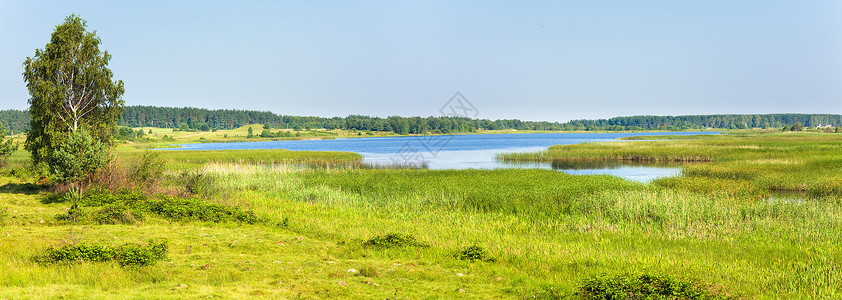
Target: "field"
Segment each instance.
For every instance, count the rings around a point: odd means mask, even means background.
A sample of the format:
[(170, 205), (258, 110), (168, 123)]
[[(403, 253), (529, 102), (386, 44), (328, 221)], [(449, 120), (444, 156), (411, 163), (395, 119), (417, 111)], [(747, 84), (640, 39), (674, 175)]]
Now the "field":
[[(347, 168), (360, 158), (357, 154), (271, 150), (237, 151), (173, 151), (160, 154), (166, 169), (153, 185), (125, 180), (130, 190), (86, 194), (83, 209), (93, 217), (72, 222), (63, 217), (72, 204), (51, 193), (59, 190), (38, 184), (37, 174), (20, 169), (28, 158), (24, 152), (14, 153), (12, 168), (0, 177), (0, 268), (0, 298), (161, 298), (202, 297), (243, 298), (259, 296), (281, 298), (543, 298), (584, 297), (583, 284), (599, 275), (654, 274), (692, 283), (714, 298), (842, 298), (842, 243), (841, 136), (833, 134), (769, 134), (747, 133), (664, 140), (555, 146), (541, 153), (503, 155), (507, 160), (576, 162), (613, 161), (669, 162), (682, 164), (685, 176), (641, 184), (607, 176), (574, 176), (548, 170), (428, 170)], [(51, 247), (82, 242), (107, 246), (142, 242), (165, 239), (170, 247), (164, 260), (145, 266), (122, 266), (115, 262), (34, 263), (32, 258)], [(167, 210), (141, 209), (136, 203), (161, 199), (193, 199), (184, 203), (217, 211), (252, 212), (257, 219), (227, 218), (219, 220)], [(110, 207), (111, 199), (143, 199), (118, 201), (144, 218), (97, 221), (97, 213)], [(147, 152), (128, 143), (119, 147), (116, 155), (128, 175)], [(463, 259), (473, 245), (483, 249), (475, 260)], [(378, 238), (391, 237), (411, 237), (391, 244)]]

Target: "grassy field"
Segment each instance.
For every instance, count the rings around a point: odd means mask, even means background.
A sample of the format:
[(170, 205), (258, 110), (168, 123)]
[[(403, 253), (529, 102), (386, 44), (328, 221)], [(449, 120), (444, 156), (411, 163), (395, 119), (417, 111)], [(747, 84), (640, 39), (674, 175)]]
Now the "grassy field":
[[(587, 161), (622, 160), (634, 157), (638, 160), (703, 161), (684, 165), (684, 177), (641, 184), (607, 176), (575, 176), (547, 170), (439, 170), (312, 168), (301, 166), (308, 162), (346, 162), (360, 159), (356, 154), (282, 151), (174, 151), (161, 154), (167, 168), (157, 188), (208, 205), (253, 212), (261, 221), (252, 224), (231, 220), (216, 222), (193, 218), (175, 218), (165, 213), (143, 212), (143, 220), (129, 224), (103, 224), (81, 220), (71, 234), (69, 221), (55, 216), (67, 215), (70, 203), (58, 200), (24, 172), (7, 172), (0, 177), (0, 268), (0, 298), (61, 297), (125, 298), (246, 297), (305, 298), (531, 298), (584, 297), (582, 284), (601, 275), (656, 274), (694, 282), (709, 294), (742, 298), (842, 298), (842, 235), (842, 198), (832, 183), (838, 179), (840, 136), (817, 134), (747, 134), (684, 139), (556, 146), (543, 153), (505, 156), (510, 159)], [(35, 264), (31, 258), (52, 246), (75, 242), (119, 245), (127, 242), (142, 243), (151, 239), (169, 242), (167, 258), (151, 266), (123, 267), (113, 262), (86, 262), (50, 265)], [(370, 238), (393, 233), (412, 236), (418, 244), (389, 247), (368, 247)], [(120, 147), (116, 155), (127, 166), (133, 165), (145, 151), (128, 145)], [(803, 190), (806, 198), (798, 201), (780, 201), (770, 194), (772, 190)], [(461, 260), (459, 253), (475, 245), (485, 250), (485, 260)], [(25, 153), (15, 153), (16, 164), (27, 160)], [(86, 205), (85, 210), (95, 212), (103, 208)]]

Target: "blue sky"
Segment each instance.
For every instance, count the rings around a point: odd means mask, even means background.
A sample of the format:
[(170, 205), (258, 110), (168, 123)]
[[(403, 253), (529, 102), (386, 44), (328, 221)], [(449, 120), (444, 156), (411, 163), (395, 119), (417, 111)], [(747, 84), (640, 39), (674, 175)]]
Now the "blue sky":
[(111, 70), (126, 84), (126, 104), (264, 110), (291, 115), (345, 116), (350, 114), (420, 116), (439, 115), (438, 109), (459, 90), (479, 111), (478, 118), (565, 121), (572, 119), (650, 114), (661, 115), (798, 112), (813, 113), (842, 113), (842, 1), (319, 1), (0, 1), (0, 109), (25, 109), (28, 95), (21, 77), (23, 60), (47, 43), (53, 28), (72, 12), (81, 16), (103, 41), (102, 47), (112, 55)]

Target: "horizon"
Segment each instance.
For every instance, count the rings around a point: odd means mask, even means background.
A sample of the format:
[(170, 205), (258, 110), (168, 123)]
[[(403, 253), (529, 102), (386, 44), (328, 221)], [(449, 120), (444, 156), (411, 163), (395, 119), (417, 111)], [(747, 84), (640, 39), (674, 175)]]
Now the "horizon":
[(476, 118), (558, 122), (638, 116), (728, 115), (789, 113), (834, 114), (842, 113), (842, 55), (842, 3), (827, 1), (804, 3), (768, 2), (644, 3), (531, 3), (419, 2), (350, 4), (341, 2), (280, 4), (179, 2), (109, 3), (83, 3), (6, 1), (0, 11), (0, 27), (7, 40), (0, 48), (0, 94), (4, 109), (26, 109), (29, 97), (20, 74), (22, 61), (46, 44), (55, 26), (74, 13), (88, 21), (88, 28), (102, 39), (101, 50), (110, 52), (113, 77), (126, 83), (125, 105), (268, 111), (280, 115), (330, 117), (354, 115), (377, 116), (440, 116), (438, 109), (459, 91), (479, 110)]

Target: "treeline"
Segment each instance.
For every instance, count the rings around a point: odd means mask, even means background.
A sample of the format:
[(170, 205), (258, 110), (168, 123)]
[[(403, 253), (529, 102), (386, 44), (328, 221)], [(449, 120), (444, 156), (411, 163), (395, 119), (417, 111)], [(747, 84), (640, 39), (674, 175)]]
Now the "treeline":
[(619, 128), (630, 130), (640, 129), (647, 130), (678, 130), (711, 128), (716, 129), (777, 128), (793, 125), (799, 123), (806, 127), (815, 127), (831, 125), (833, 127), (842, 125), (842, 115), (826, 114), (760, 114), (744, 115), (697, 115), (675, 116), (636, 116), (594, 120), (574, 120), (566, 123), (578, 128), (599, 128), (603, 130), (624, 130)]
[[(212, 110), (196, 108), (176, 108), (145, 106), (127, 106), (118, 125), (130, 127), (151, 127), (174, 128), (185, 130), (231, 129), (252, 124), (265, 124), (275, 128), (303, 130), (312, 129), (337, 129), (390, 132), (401, 134), (447, 133), (472, 132), (479, 130), (514, 130), (561, 131), (612, 131), (635, 130), (680, 130), (707, 129), (781, 128), (799, 123), (807, 128), (830, 125), (834, 127), (842, 125), (842, 115), (822, 114), (767, 114), (745, 115), (699, 115), (677, 116), (637, 116), (592, 120), (574, 120), (566, 123), (554, 122), (523, 121), (514, 119), (500, 120), (475, 119), (459, 117), (404, 117), (394, 116), (385, 118), (354, 115), (343, 117), (309, 117), (280, 115), (265, 111), (225, 110)], [(15, 134), (29, 129), (29, 117), (27, 111), (11, 110), (2, 110), (0, 114), (0, 121)]]
[(252, 124), (265, 124), (275, 128), (302, 130), (315, 129), (338, 129), (391, 132), (407, 134), (471, 132), (481, 129), (489, 130), (502, 129), (537, 130), (563, 130), (561, 123), (512, 120), (491, 120), (456, 117), (402, 117), (394, 116), (385, 118), (354, 115), (343, 117), (310, 117), (278, 115), (271, 112), (259, 111), (225, 110), (212, 110), (192, 108), (170, 108), (146, 106), (130, 106), (125, 109), (120, 126), (141, 127), (145, 126), (186, 129), (199, 129), (206, 127), (213, 129), (231, 129)]
[(16, 110), (0, 110), (0, 122), (5, 128), (9, 130), (10, 134), (16, 134), (24, 132), (30, 129), (30, 119), (28, 111)]

